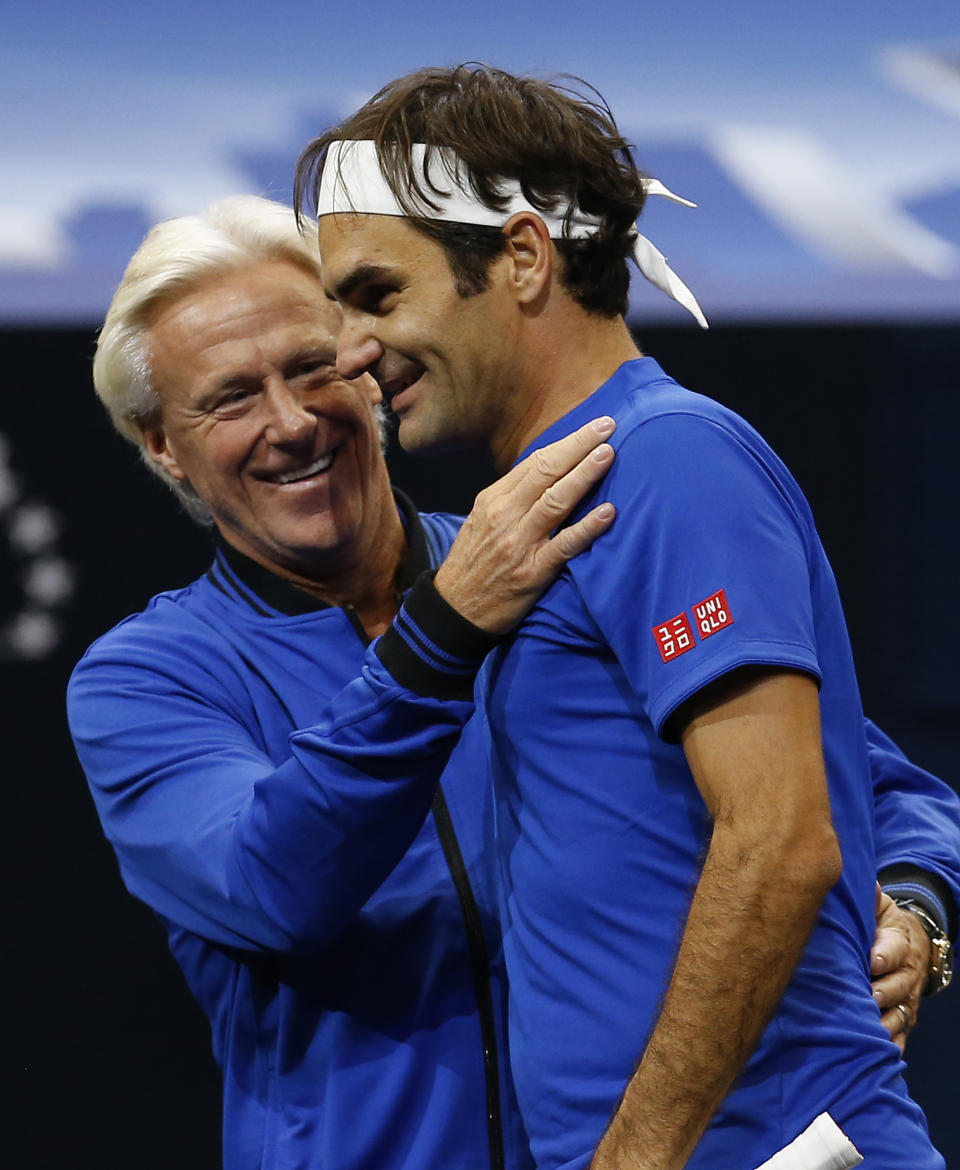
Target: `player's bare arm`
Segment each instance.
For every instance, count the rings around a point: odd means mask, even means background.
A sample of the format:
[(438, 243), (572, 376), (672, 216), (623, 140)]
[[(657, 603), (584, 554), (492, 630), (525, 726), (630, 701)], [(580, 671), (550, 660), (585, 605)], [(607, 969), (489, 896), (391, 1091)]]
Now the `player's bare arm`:
[(841, 859), (831, 820), (821, 748), (817, 686), (803, 673), (742, 669), (690, 702), (682, 742), (693, 776), (714, 820), (712, 840), (692, 904), (662, 1011), (636, 1072), (595, 1155), (592, 1170), (681, 1170), (716, 1108), (750, 1054), (784, 990), (815, 921), (822, 900), (840, 874)]

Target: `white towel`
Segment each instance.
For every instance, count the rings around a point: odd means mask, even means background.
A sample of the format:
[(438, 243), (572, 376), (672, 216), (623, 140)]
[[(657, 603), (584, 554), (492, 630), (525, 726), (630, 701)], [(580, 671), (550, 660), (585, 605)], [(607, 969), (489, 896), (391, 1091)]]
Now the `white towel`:
[(863, 1158), (852, 1143), (826, 1112), (821, 1114), (793, 1141), (762, 1164), (757, 1170), (846, 1170), (862, 1162)]

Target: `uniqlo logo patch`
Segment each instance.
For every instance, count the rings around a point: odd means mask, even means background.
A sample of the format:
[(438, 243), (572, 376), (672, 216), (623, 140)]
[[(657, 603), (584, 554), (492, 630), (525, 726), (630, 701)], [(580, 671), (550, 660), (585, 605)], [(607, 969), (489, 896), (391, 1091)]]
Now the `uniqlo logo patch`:
[(692, 628), (685, 613), (681, 613), (665, 623), (652, 627), (652, 632), (656, 640), (662, 660), (665, 664), (691, 649), (695, 646)]
[(692, 611), (697, 630), (702, 640), (712, 636), (733, 623), (733, 619), (727, 602), (724, 589), (721, 589), (694, 607)]

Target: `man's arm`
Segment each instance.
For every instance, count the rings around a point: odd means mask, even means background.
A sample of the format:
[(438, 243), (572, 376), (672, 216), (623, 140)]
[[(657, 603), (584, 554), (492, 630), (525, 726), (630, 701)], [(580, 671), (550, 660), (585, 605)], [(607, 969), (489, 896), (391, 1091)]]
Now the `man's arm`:
[[(450, 582), (474, 597), (474, 625), (449, 608), (427, 578), (416, 584), (392, 627), (370, 647), (360, 676), (333, 698), (321, 661), (303, 681), (305, 697), (316, 694), (316, 718), (290, 735), (288, 758), (278, 762), (263, 748), (248, 683), (228, 642), (203, 622), (166, 603), (118, 627), (93, 647), (75, 670), (67, 697), (72, 733), (100, 815), (130, 891), (174, 923), (226, 946), (287, 951), (317, 947), (337, 936), (402, 856), (430, 808), (437, 780), (472, 708), (472, 680), (493, 636), (522, 616), (567, 560), (610, 526), (612, 509), (596, 509), (561, 534), (553, 531), (571, 506), (602, 477), (613, 455), (601, 442), (611, 430), (590, 423), (486, 491), (458, 549)], [(485, 596), (476, 583), (487, 578), (498, 583)]]
[(594, 1158), (592, 1170), (680, 1170), (712, 1116), (750, 1054), (783, 993), (817, 917), (823, 898), (839, 877), (842, 861), (831, 821), (820, 734), (818, 691), (813, 678), (797, 673), (745, 667), (697, 695), (680, 712), (683, 748), (694, 778), (714, 820), (713, 832), (661, 1013), (638, 1066)]
[(960, 798), (947, 784), (910, 761), (892, 740), (869, 720), (864, 720), (874, 797), (874, 814), (880, 883), (886, 896), (878, 899), (877, 935), (870, 953), (874, 996), (882, 1012), (882, 1021), (902, 1052), (908, 1032), (916, 1021), (921, 996), (928, 981), (931, 953), (930, 937), (914, 912), (899, 909), (893, 900), (910, 899), (935, 921), (947, 936), (957, 936), (957, 895), (960, 890)]
[(940, 922), (951, 936), (956, 935), (958, 925), (957, 908), (960, 903), (960, 796), (947, 784), (911, 761), (890, 737), (866, 718), (864, 726), (873, 787), (877, 858), (881, 886), (894, 897), (913, 897)]

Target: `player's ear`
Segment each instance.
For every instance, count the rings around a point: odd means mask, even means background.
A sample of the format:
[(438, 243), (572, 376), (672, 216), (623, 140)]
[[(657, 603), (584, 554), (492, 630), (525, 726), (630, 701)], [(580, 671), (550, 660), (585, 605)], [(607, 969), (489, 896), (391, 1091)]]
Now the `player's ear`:
[(537, 301), (549, 286), (553, 274), (554, 260), (554, 251), (547, 227), (542, 219), (534, 213), (523, 211), (512, 216), (503, 227), (503, 233), (506, 238), (506, 248), (508, 284), (519, 303), (531, 304)]
[(173, 452), (169, 444), (163, 427), (157, 422), (143, 426), (144, 447), (149, 458), (163, 468), (169, 475), (178, 480), (186, 480), (187, 476)]

